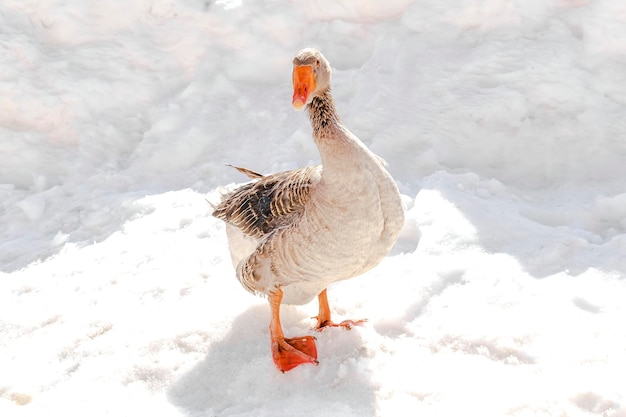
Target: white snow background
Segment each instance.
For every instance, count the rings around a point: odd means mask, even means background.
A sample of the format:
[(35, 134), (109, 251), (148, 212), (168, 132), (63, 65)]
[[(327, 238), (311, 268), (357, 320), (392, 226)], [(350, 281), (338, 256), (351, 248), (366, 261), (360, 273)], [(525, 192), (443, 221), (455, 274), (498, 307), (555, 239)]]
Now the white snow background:
[[(44, 416), (626, 416), (626, 3), (608, 0), (309, 0), (305, 1), (165, 0), (2, 0), (0, 14), (0, 416)], [(309, 45), (320, 49), (334, 66), (333, 90), (341, 118), (371, 149), (386, 160), (403, 193), (407, 212), (406, 225), (394, 250), (375, 270), (331, 287), (328, 293), (335, 320), (368, 318), (366, 325), (349, 331), (331, 328), (317, 335), (320, 366), (303, 366), (283, 375), (274, 368), (269, 350), (267, 301), (247, 293), (234, 278), (222, 222), (212, 218), (208, 200), (217, 201), (222, 186), (247, 181), (226, 162), (268, 173), (319, 163), (306, 114), (291, 109), (291, 59), (298, 50)], [(311, 334), (317, 303), (282, 307), (286, 335)]]

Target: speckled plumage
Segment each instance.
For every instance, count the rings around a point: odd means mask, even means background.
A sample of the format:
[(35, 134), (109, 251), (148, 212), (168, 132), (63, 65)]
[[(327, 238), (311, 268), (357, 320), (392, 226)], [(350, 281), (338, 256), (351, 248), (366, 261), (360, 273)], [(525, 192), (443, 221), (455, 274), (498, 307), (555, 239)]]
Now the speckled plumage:
[(311, 187), (319, 181), (320, 167), (307, 167), (301, 169), (264, 176), (242, 168), (236, 168), (252, 178), (258, 178), (258, 181), (243, 185), (228, 195), (214, 211), (213, 215), (240, 229), (244, 234), (257, 239), (264, 239), (273, 231), (294, 224), (302, 214), (304, 208), (310, 197)]

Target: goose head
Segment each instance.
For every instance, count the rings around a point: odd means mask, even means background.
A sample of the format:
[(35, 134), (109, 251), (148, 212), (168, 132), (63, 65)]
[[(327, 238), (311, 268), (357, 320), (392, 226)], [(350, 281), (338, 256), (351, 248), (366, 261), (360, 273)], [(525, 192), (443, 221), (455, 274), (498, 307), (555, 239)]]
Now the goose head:
[(298, 110), (311, 102), (314, 97), (330, 89), (331, 69), (330, 64), (324, 56), (317, 50), (313, 48), (305, 48), (298, 52), (293, 61), (293, 86), (294, 90), (293, 94), (292, 103), (293, 107)]

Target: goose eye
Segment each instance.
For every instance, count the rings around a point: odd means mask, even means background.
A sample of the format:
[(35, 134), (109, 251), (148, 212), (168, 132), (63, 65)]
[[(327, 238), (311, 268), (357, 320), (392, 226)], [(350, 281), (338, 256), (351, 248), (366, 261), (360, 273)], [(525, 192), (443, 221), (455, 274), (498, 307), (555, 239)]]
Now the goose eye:
[(317, 68), (318, 70), (320, 66), (320, 62), (319, 59), (316, 59), (315, 65), (313, 65), (313, 71), (315, 75), (317, 72)]

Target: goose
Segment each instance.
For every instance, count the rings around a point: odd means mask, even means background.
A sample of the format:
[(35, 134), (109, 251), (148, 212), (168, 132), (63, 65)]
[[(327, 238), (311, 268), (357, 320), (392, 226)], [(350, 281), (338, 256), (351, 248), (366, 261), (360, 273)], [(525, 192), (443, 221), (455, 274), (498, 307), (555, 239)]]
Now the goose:
[(352, 328), (365, 320), (346, 320), (339, 323), (332, 322), (326, 289), (331, 283), (360, 275), (374, 267), (387, 255), (394, 244), (404, 223), (404, 213), (398, 188), (382, 160), (368, 149), (340, 120), (330, 91), (331, 67), (327, 59), (316, 49), (306, 48), (298, 52), (293, 60), (293, 90), (292, 105), (297, 110), (306, 108), (312, 127), (312, 136), (320, 154), (321, 166), (312, 166), (265, 176), (245, 168), (236, 168), (254, 180), (223, 196), (212, 215), (224, 221), (232, 260), (238, 280), (250, 292), (268, 297), (271, 313), (270, 327), (271, 353), (275, 365), (283, 373), (303, 364), (318, 364), (315, 338), (311, 336), (285, 338), (280, 319), (280, 304), (305, 304), (318, 297), (319, 309), (315, 331), (330, 327)]

